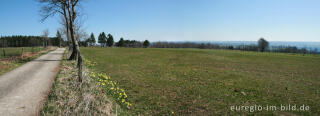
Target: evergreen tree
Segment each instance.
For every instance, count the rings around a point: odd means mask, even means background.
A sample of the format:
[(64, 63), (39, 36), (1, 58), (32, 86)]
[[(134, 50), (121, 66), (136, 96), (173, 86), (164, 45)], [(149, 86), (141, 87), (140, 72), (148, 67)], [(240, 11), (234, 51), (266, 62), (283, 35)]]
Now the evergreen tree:
[(114, 42), (113, 36), (110, 34), (108, 34), (107, 41), (108, 42), (106, 42), (109, 47), (113, 46)]
[(103, 39), (101, 32), (98, 37), (98, 42), (102, 48), (103, 45), (103, 41), (102, 37)]
[(90, 40), (88, 40), (92, 47), (96, 42), (96, 41), (93, 33), (91, 33)]
[(104, 44), (104, 46), (106, 46), (107, 38), (105, 33), (103, 31), (102, 34), (103, 39), (102, 40)]
[(263, 52), (267, 50), (265, 49), (267, 49), (269, 45), (268, 40), (267, 42), (264, 38), (260, 38), (258, 41), (258, 47), (260, 52)]
[(104, 47), (106, 42), (106, 38), (107, 40), (105, 33), (103, 32), (99, 35), (98, 39), (98, 43), (100, 43), (101, 47)]
[(148, 40), (146, 40), (143, 42), (143, 46), (146, 48), (149, 47), (150, 43)]
[(125, 46), (124, 45), (124, 39), (121, 37), (119, 41), (117, 42), (116, 46), (121, 47)]

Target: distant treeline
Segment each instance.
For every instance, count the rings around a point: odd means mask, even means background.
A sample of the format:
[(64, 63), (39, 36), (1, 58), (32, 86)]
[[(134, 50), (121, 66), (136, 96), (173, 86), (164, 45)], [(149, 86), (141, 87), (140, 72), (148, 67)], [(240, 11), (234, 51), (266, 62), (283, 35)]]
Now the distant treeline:
[[(259, 46), (257, 45), (251, 44), (253, 45), (224, 45), (208, 43), (202, 43), (184, 42), (155, 42), (151, 43), (151, 45), (152, 48), (190, 48), (209, 49), (224, 49), (233, 50), (252, 51), (259, 51)], [(267, 47), (267, 49), (263, 52), (272, 52), (291, 53), (296, 53), (311, 54), (315, 54), (317, 53), (317, 49), (313, 49), (301, 48), (300, 49), (295, 46), (270, 46), (272, 47)]]
[[(148, 40), (144, 41), (145, 42), (134, 40), (125, 40), (121, 39), (123, 40), (119, 39), (121, 40), (115, 43), (111, 46), (121, 47), (125, 47), (136, 48), (148, 47), (150, 44)], [(80, 45), (84, 47), (93, 46), (97, 46), (89, 43), (90, 42), (85, 41), (80, 41)], [(103, 45), (101, 46), (100, 44), (101, 47), (106, 47)]]
[[(112, 35), (110, 34), (109, 34), (106, 36), (104, 32), (103, 32), (99, 34), (98, 38), (98, 42), (101, 47), (110, 47), (114, 46), (121, 47), (129, 47), (136, 48), (149, 47), (150, 43), (148, 40), (143, 41), (131, 40), (126, 40), (123, 38), (119, 38), (121, 39), (117, 42), (114, 42), (114, 39)], [(85, 40), (79, 42), (80, 46), (86, 47), (91, 46), (97, 46), (95, 37), (93, 33), (91, 33), (90, 37)]]
[[(114, 46), (119, 47), (126, 47), (137, 48), (148, 47), (150, 43), (148, 41), (147, 44), (143, 44), (147, 42), (143, 42), (135, 40), (125, 40), (121, 39), (123, 40), (119, 39), (121, 40), (117, 42), (110, 46), (108, 45), (110, 47)], [(80, 42), (80, 46), (85, 47), (94, 46), (98, 46), (94, 44), (88, 42), (88, 40), (84, 41), (80, 41), (79, 44)], [(100, 46), (102, 47), (106, 47), (103, 42), (102, 45), (100, 42)]]
[[(101, 47), (114, 47), (112, 46), (121, 47), (142, 48), (142, 47), (147, 48), (145, 47), (158, 48), (189, 48), (210, 49), (219, 49), (236, 50), (249, 51), (270, 52), (292, 53), (312, 54), (316, 54), (318, 53), (317, 49), (298, 48), (295, 46), (273, 46), (269, 47), (269, 42), (263, 38), (261, 38), (257, 41), (257, 45), (253, 44), (249, 45), (226, 45), (209, 43), (205, 43), (183, 42), (160, 42), (162, 41), (150, 43), (148, 40), (143, 41), (131, 40), (124, 40), (122, 37), (118, 42), (114, 42), (114, 38), (110, 33), (106, 36), (104, 32), (103, 32), (99, 34), (98, 38), (98, 42)], [(87, 39), (83, 41), (80, 41), (80, 46), (88, 47), (89, 46), (97, 46), (95, 37), (94, 36), (91, 32), (91, 36)]]
[(32, 36), (27, 36), (20, 35), (16, 36), (6, 36), (0, 37), (0, 47), (26, 47), (43, 46), (59, 46), (59, 39), (56, 37), (50, 37)]

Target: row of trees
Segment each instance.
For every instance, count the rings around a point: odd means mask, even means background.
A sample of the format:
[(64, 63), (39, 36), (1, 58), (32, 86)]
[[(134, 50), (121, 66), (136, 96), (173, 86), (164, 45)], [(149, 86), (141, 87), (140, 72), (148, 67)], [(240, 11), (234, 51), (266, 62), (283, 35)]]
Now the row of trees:
[(264, 39), (265, 38), (260, 38), (257, 45), (254, 44), (250, 45), (235, 45), (237, 46), (231, 45), (212, 44), (210, 43), (202, 43), (182, 42), (153, 42), (151, 45), (151, 47), (156, 48), (191, 48), (210, 49), (222, 49), (235, 50), (250, 51), (269, 52), (275, 52), (290, 53), (315, 54), (317, 53), (317, 49), (298, 48), (295, 46), (273, 46), (269, 47), (269, 42)]
[[(301, 53), (305, 54), (308, 53), (312, 54), (317, 53), (317, 49), (298, 48), (294, 46), (273, 46), (269, 47), (269, 42), (262, 38), (258, 40), (258, 45), (251, 44), (253, 45), (239, 45), (235, 46), (229, 45), (220, 45), (216, 44), (204, 43), (199, 44), (190, 42), (177, 43), (171, 42), (154, 42), (151, 47), (156, 48), (190, 48), (211, 49), (223, 49), (238, 50), (249, 51), (272, 52), (295, 53)], [(16, 36), (8, 36), (0, 37), (0, 47), (27, 47), (44, 46), (42, 47), (51, 46), (66, 46), (67, 42), (63, 40), (59, 31), (57, 31), (56, 37), (47, 37), (48, 33), (46, 29), (41, 36), (24, 36), (20, 35)], [(132, 47), (134, 48), (149, 47), (150, 43), (147, 39), (143, 42), (135, 40), (124, 40), (122, 37), (118, 42), (114, 42), (113, 37), (110, 33), (106, 37), (104, 32), (99, 34), (98, 41), (101, 47), (109, 46), (110, 47), (114, 46), (121, 47)], [(96, 46), (96, 40), (93, 33), (91, 33), (90, 37), (84, 41), (79, 41), (79, 45), (87, 47), (88, 46)]]
[[(106, 46), (110, 47), (114, 46), (121, 47), (132, 47), (136, 48), (143, 47), (149, 47), (150, 43), (148, 40), (146, 40), (143, 42), (135, 40), (123, 40), (125, 39), (121, 37), (119, 41), (117, 42), (114, 41), (114, 37), (110, 34), (109, 34), (106, 36), (104, 32), (103, 32), (99, 34), (98, 39), (98, 43), (99, 43), (101, 47), (106, 47)], [(96, 46), (96, 41), (95, 37), (93, 33), (91, 33), (90, 37), (87, 39), (83, 41), (80, 41), (80, 45), (83, 46), (87, 47), (90, 46)]]
[(62, 46), (60, 45), (65, 43), (63, 42), (65, 41), (61, 40), (61, 36), (53, 37), (35, 36), (28, 36), (19, 35), (15, 36), (8, 36), (0, 37), (0, 47), (27, 47), (44, 46), (42, 47), (51, 46)]
[(125, 40), (122, 38), (120, 38), (120, 39), (116, 44), (117, 47), (129, 47), (138, 48), (142, 47), (146, 48), (150, 46), (150, 42), (147, 40), (146, 40), (143, 42), (135, 40)]
[(113, 46), (114, 42), (113, 36), (110, 34), (109, 34), (106, 36), (104, 32), (103, 32), (99, 34), (98, 39), (98, 43), (100, 43), (101, 47), (105, 47), (106, 46), (110, 47)]
[(237, 50), (254, 51), (259, 51), (263, 52), (266, 51), (269, 45), (269, 44), (264, 38), (260, 38), (258, 41), (258, 45), (241, 45), (237, 46), (227, 45), (223, 45), (207, 43), (201, 43), (185, 42), (156, 42), (152, 43), (152, 47), (157, 48), (193, 48), (210, 49), (229, 49), (233, 50), (233, 49)]

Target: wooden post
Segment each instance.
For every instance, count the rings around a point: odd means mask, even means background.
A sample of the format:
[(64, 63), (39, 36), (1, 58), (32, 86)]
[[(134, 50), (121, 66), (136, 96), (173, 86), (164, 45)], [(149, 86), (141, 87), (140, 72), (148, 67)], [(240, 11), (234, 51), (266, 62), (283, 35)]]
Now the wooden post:
[(78, 52), (78, 80), (81, 84), (82, 82), (82, 57), (79, 51)]
[(24, 48), (23, 46), (22, 49), (21, 56), (23, 56)]
[(3, 53), (4, 58), (6, 55), (4, 47), (5, 43), (4, 42), (4, 38), (3, 40), (2, 44), (3, 43), (2, 47)]
[(6, 55), (4, 47), (2, 48), (3, 52), (3, 56), (5, 57)]

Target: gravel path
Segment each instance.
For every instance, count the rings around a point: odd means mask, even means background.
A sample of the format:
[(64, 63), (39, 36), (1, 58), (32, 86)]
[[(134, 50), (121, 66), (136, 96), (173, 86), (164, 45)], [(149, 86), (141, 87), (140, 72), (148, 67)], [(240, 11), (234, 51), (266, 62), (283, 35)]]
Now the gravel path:
[(43, 55), (36, 59), (27, 63), (24, 65), (12, 71), (0, 76), (0, 116), (21, 116), (38, 115), (39, 111), (42, 107), (48, 95), (54, 80), (59, 70), (59, 65), (65, 50), (64, 48), (59, 48), (47, 54)]

